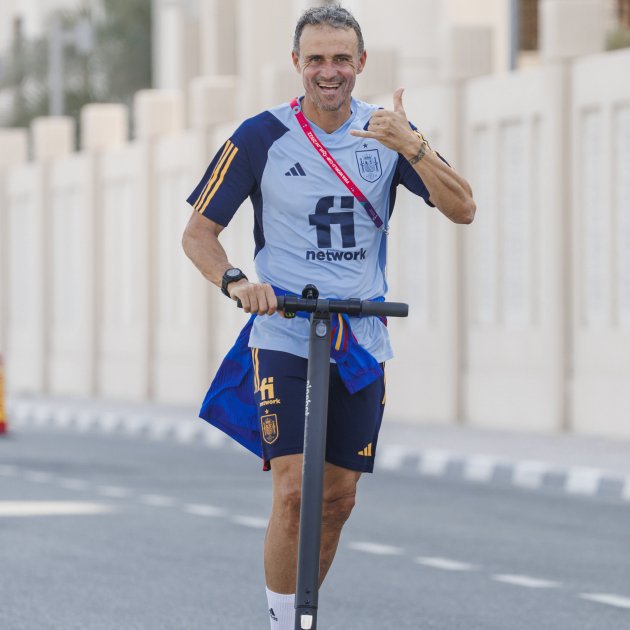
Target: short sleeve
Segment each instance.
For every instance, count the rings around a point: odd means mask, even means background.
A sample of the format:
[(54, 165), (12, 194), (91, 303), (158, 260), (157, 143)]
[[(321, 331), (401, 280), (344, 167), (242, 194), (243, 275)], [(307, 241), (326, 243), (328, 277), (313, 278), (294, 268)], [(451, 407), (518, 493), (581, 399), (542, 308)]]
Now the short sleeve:
[(198, 212), (222, 226), (227, 226), (237, 210), (244, 201), (254, 190), (256, 186), (256, 180), (251, 166), (243, 137), (239, 129), (233, 136), (224, 143), (211, 162), (202, 179), (186, 201)]

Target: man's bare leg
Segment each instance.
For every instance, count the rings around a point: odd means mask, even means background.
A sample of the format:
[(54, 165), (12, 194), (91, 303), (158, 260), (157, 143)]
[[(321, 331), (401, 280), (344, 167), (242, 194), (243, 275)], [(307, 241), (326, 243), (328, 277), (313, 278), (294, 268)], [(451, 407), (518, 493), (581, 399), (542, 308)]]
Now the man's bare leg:
[[(274, 458), (272, 462), (273, 496), (272, 511), (265, 538), (264, 563), (267, 586), (271, 591), (281, 594), (294, 594), (296, 588), (297, 554), (301, 492), (302, 454)], [(326, 463), (324, 475), (324, 495), (321, 538), (320, 567), (320, 585), (328, 571), (335, 556), (341, 531), (354, 506), (357, 483), (361, 473)]]

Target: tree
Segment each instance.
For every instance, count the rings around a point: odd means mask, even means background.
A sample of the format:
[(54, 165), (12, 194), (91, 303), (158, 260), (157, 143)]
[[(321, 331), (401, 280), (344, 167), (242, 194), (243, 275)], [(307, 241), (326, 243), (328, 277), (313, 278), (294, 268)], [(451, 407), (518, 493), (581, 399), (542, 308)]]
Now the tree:
[[(81, 108), (89, 102), (118, 102), (130, 105), (136, 91), (151, 86), (151, 0), (102, 0), (97, 13), (85, 9), (57, 12), (50, 16), (50, 24), (57, 19), (64, 30), (69, 30), (87, 17), (94, 28), (94, 47), (89, 53), (81, 53), (71, 46), (64, 49), (64, 76), (65, 114), (78, 119)], [(28, 126), (34, 117), (49, 114), (48, 77), (48, 35), (33, 41), (25, 41), (20, 28), (16, 28), (12, 48), (0, 81), (0, 89), (8, 90), (13, 104), (1, 124), (8, 126)]]

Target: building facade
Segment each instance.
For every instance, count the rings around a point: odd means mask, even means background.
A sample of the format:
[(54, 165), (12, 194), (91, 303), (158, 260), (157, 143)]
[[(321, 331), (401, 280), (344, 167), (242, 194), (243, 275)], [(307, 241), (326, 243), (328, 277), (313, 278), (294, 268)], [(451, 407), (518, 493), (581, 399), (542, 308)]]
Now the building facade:
[[(385, 13), (377, 2), (347, 2), (364, 26), (369, 64), (358, 88), (362, 96), (389, 107), (393, 88), (406, 84), (405, 110), (431, 140), (471, 182), (479, 210), (472, 226), (456, 226), (403, 193), (398, 198), (390, 243), (390, 298), (410, 302), (412, 316), (391, 326), (397, 357), (389, 369), (388, 415), (411, 422), (457, 423), (510, 430), (568, 431), (630, 437), (630, 200), (627, 175), (630, 162), (630, 50), (604, 52), (608, 32), (623, 18), (622, 4), (600, 0), (542, 0), (537, 6), (537, 40), (523, 31), (519, 70), (511, 71), (510, 2), (397, 0), (398, 11)], [(194, 404), (200, 401), (215, 369), (242, 324), (231, 303), (204, 281), (181, 252), (180, 237), (191, 210), (183, 202), (214, 153), (243, 117), (301, 92), (289, 63), (292, 27), (304, 3), (292, 0), (213, 2), (155, 0), (157, 89), (138, 93), (134, 107), (135, 137), (127, 138), (128, 111), (121, 105), (89, 105), (82, 114), (83, 146), (74, 148), (72, 120), (62, 117), (39, 118), (29, 130), (0, 130), (0, 348), (6, 357), (7, 386), (12, 395), (41, 394)], [(252, 273), (252, 215), (246, 203), (222, 238), (231, 258)]]

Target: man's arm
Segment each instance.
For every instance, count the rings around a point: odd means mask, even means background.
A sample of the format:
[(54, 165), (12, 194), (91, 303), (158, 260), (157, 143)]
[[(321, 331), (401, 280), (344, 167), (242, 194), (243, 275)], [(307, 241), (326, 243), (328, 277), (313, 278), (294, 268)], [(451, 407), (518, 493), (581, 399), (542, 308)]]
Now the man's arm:
[(472, 197), (472, 190), (467, 181), (441, 160), (438, 156), (428, 149), (428, 145), (410, 128), (402, 103), (403, 88), (399, 88), (394, 94), (394, 111), (376, 110), (372, 116), (367, 131), (351, 130), (351, 135), (376, 139), (389, 148), (403, 155), (422, 179), (430, 195), (430, 200), (443, 214), (456, 223), (472, 223), (477, 206)]
[[(185, 253), (204, 276), (208, 280), (220, 288), (223, 275), (226, 270), (235, 267), (228, 260), (226, 253), (219, 241), (219, 235), (224, 227), (194, 211), (187, 225), (182, 238), (182, 245)], [(244, 311), (248, 313), (271, 314), (275, 313), (277, 308), (277, 301), (272, 287), (267, 284), (253, 283), (243, 279), (229, 284), (227, 289), (232, 299), (241, 301)]]

